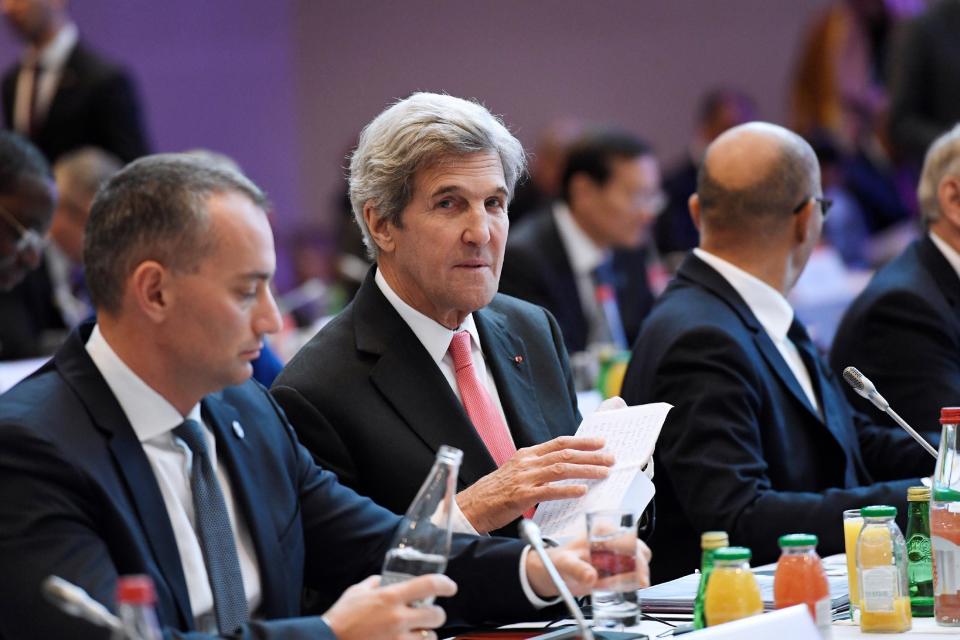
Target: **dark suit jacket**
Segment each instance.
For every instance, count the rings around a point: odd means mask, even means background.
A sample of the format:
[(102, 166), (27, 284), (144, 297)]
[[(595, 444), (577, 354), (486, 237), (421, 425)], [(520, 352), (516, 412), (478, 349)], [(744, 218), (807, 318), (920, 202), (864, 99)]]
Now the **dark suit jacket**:
[[(59, 614), (41, 597), (39, 584), (46, 575), (57, 574), (81, 586), (99, 601), (112, 606), (117, 575), (147, 573), (156, 584), (158, 616), (169, 637), (207, 637), (174, 631), (192, 629), (192, 614), (176, 542), (153, 471), (131, 425), (83, 347), (91, 325), (86, 325), (38, 372), (0, 398), (0, 584), (0, 636), (6, 640), (65, 638), (106, 638), (106, 634)], [(227, 466), (238, 508), (245, 516), (257, 554), (262, 585), (261, 620), (244, 626), (236, 638), (333, 638), (328, 628), (317, 618), (278, 620), (299, 615), (302, 586), (315, 588), (325, 608), (349, 585), (377, 572), (400, 519), (338, 483), (333, 475), (316, 467), (266, 390), (252, 381), (203, 399), (203, 416), (216, 435), (218, 459)], [(446, 604), (452, 624), (534, 616), (519, 584), (518, 561), (522, 545), (516, 541), (457, 536), (447, 573), (459, 583), (460, 593)], [(238, 420), (246, 432), (240, 438), (230, 425)]]
[[(107, 61), (86, 47), (82, 42), (78, 42), (68, 58), (46, 116), (31, 139), (51, 162), (66, 152), (85, 146), (96, 146), (114, 154), (125, 163), (150, 152), (138, 97), (133, 81), (123, 69)], [(18, 63), (6, 71), (2, 83), (2, 95), (5, 128), (11, 129), (17, 78), (20, 68)]]
[[(939, 419), (940, 407), (960, 405), (960, 278), (928, 236), (913, 244), (876, 274), (867, 287), (849, 307), (835, 336), (831, 352), (831, 366), (838, 374), (847, 366), (854, 366), (873, 381), (898, 414), (919, 431), (934, 435), (940, 431)], [(880, 422), (899, 429), (891, 419), (846, 387), (847, 396), (855, 406), (876, 416)]]
[[(376, 286), (372, 268), (353, 301), (294, 357), (275, 382), (271, 392), (290, 419), (301, 440), (322, 466), (336, 472), (342, 482), (398, 514), (406, 511), (432, 465), (437, 451), (443, 443), (463, 450), (464, 456), (458, 479), (458, 491), (497, 469), (495, 464), (446, 379), (417, 338)], [(517, 449), (576, 432), (580, 417), (566, 355), (556, 323), (544, 309), (498, 294), (488, 306), (474, 313), (476, 325)], [(515, 524), (500, 533), (516, 535)]]
[[(559, 323), (567, 349), (571, 354), (586, 349), (589, 334), (588, 321), (583, 310), (570, 261), (550, 210), (541, 210), (510, 231), (500, 283), (500, 291), (544, 307), (552, 313)], [(639, 332), (640, 325), (652, 306), (653, 298), (646, 276), (646, 254), (644, 250), (619, 250), (614, 252), (614, 267), (617, 279), (615, 288), (621, 317), (628, 344), (632, 344)]]
[(67, 328), (61, 313), (54, 303), (53, 286), (45, 256), (43, 263), (37, 268), (28, 273), (24, 280), (8, 291), (0, 291), (0, 361), (36, 357), (50, 354), (54, 348), (45, 348), (51, 334), (62, 340), (66, 333)]
[(847, 404), (835, 376), (820, 364), (827, 381), (819, 396), (826, 421), (815, 412), (776, 347), (743, 300), (719, 273), (691, 254), (648, 318), (633, 351), (622, 394), (629, 404), (659, 401), (674, 404), (660, 435), (655, 453), (658, 520), (651, 547), (656, 551), (652, 567), (655, 582), (692, 572), (699, 564), (699, 535), (706, 530), (727, 530), (733, 544), (752, 547), (754, 564), (772, 562), (778, 557), (777, 537), (788, 532), (807, 532), (819, 535), (821, 555), (843, 552), (842, 510), (873, 504), (896, 504), (905, 523), (906, 489), (919, 480), (895, 480), (932, 474), (933, 460), (903, 432), (868, 425)]

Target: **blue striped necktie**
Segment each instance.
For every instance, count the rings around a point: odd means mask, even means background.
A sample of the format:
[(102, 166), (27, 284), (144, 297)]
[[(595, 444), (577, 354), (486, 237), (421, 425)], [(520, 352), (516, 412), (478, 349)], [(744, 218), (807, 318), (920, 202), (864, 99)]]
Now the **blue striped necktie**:
[(188, 419), (174, 430), (174, 434), (183, 440), (192, 451), (191, 482), (197, 532), (213, 596), (216, 618), (219, 632), (224, 634), (231, 633), (249, 618), (237, 550), (224, 498), (212, 465), (201, 425), (196, 420)]

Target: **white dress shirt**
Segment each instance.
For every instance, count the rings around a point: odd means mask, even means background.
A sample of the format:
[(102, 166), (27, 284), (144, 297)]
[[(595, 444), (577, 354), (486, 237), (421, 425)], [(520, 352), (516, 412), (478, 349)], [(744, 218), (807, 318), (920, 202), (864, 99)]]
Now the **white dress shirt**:
[(928, 234), (931, 240), (939, 250), (960, 278), (960, 254), (951, 246), (934, 232), (930, 231)]
[[(479, 337), (472, 314), (468, 314), (461, 325), (455, 330), (451, 330), (418, 311), (403, 300), (399, 296), (391, 287), (378, 269), (375, 274), (375, 283), (391, 305), (411, 329), (439, 368), (459, 401), (462, 401), (456, 378), (452, 355), (448, 353), (449, 346), (454, 334), (465, 329), (471, 336), (471, 352), (475, 370), (507, 424), (501, 401), (492, 376), (481, 349)], [(529, 583), (525, 570), (526, 558), (531, 548), (527, 547), (522, 554), (520, 564), (520, 577), (522, 589), (530, 602), (536, 607), (541, 608), (551, 605), (557, 601), (545, 601), (536, 596)], [(459, 533), (477, 534), (476, 530), (466, 518), (454, 499), (452, 518), (452, 529)]]
[(108, 344), (96, 325), (86, 345), (87, 351), (123, 410), (141, 444), (155, 475), (172, 527), (182, 565), (192, 611), (198, 630), (216, 631), (216, 621), (213, 609), (213, 598), (200, 544), (195, 527), (195, 514), (190, 483), (192, 459), (192, 453), (187, 444), (171, 432), (188, 417), (203, 425), (211, 464), (215, 471), (222, 490), (235, 540), (248, 608), (252, 615), (261, 603), (261, 585), (255, 550), (248, 528), (234, 501), (227, 471), (217, 465), (216, 442), (213, 434), (201, 418), (200, 404), (195, 405), (187, 416), (183, 416), (164, 398), (149, 386), (126, 365)]
[(812, 384), (810, 374), (805, 365), (797, 348), (787, 336), (794, 317), (794, 311), (787, 300), (780, 292), (754, 276), (725, 260), (696, 247), (693, 253), (713, 268), (732, 286), (745, 302), (778, 350), (813, 407), (819, 413), (820, 409)]
[(569, 259), (584, 314), (588, 322), (588, 344), (603, 343), (610, 342), (609, 330), (605, 325), (604, 313), (596, 299), (596, 285), (593, 273), (595, 269), (608, 260), (612, 252), (598, 247), (579, 225), (565, 203), (557, 201), (552, 206), (552, 211), (559, 236)]
[(34, 65), (38, 63), (41, 69), (34, 107), (35, 124), (42, 122), (48, 112), (59, 84), (63, 69), (78, 40), (77, 28), (72, 22), (62, 27), (50, 42), (40, 51), (29, 47), (24, 53), (20, 71), (17, 79), (13, 119), (14, 129), (23, 135), (29, 135), (30, 114), (29, 113), (32, 85), (38, 79), (34, 77)]

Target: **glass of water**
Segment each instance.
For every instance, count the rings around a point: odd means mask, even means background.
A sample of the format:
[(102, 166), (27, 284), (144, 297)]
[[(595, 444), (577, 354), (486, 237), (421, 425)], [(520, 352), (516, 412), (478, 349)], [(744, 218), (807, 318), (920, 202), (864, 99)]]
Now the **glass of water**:
[(637, 571), (637, 514), (622, 510), (601, 510), (587, 513), (587, 534), (591, 564), (598, 571), (599, 579), (591, 593), (592, 615), (595, 627), (617, 629), (637, 624), (640, 612), (638, 593), (640, 581)]

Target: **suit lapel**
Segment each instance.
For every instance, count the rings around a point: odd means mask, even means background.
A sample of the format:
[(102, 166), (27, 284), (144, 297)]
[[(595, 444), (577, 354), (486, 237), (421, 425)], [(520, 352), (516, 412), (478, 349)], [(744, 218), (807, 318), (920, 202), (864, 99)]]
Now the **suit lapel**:
[(517, 449), (551, 440), (551, 436), (540, 408), (532, 375), (531, 366), (524, 343), (518, 336), (509, 332), (503, 316), (488, 307), (477, 311), (474, 315), (486, 362), (490, 369)]
[(178, 549), (165, 505), (150, 463), (126, 416), (84, 348), (91, 326), (87, 326), (82, 333), (75, 331), (71, 334), (67, 344), (55, 357), (56, 364), (67, 382), (76, 392), (99, 430), (104, 433), (117, 471), (125, 482), (130, 500), (134, 506), (144, 534), (153, 552), (160, 572), (173, 594), (182, 622), (192, 626), (192, 613)]
[(558, 299), (557, 309), (568, 309), (568, 324), (572, 335), (567, 338), (568, 343), (579, 344), (581, 349), (585, 349), (589, 338), (587, 320), (570, 260), (556, 224), (552, 208), (542, 217), (546, 230), (545, 241), (540, 249), (550, 267), (550, 278), (553, 282), (553, 290)]
[(444, 444), (461, 449), (464, 455), (459, 474), (460, 486), (468, 486), (496, 469), (496, 465), (439, 368), (413, 332), (383, 295), (374, 282), (375, 266), (370, 271), (354, 302), (354, 317), (357, 350), (380, 356), (370, 372), (371, 382), (383, 395), (410, 430), (435, 452)]
[(952, 310), (955, 318), (960, 319), (960, 278), (951, 265), (929, 237), (925, 237), (916, 243), (916, 250), (920, 261), (924, 268), (930, 273), (937, 285), (937, 289), (943, 296)]
[[(822, 418), (814, 408), (791, 370), (774, 344), (765, 331), (761, 330), (753, 334), (754, 342), (768, 365), (790, 392), (806, 409), (816, 420), (823, 422)], [(812, 378), (816, 372), (809, 372)]]
[(265, 506), (270, 504), (269, 488), (262, 485), (252, 474), (262, 463), (261, 454), (253, 449), (253, 437), (239, 437), (233, 424), (240, 425), (239, 415), (231, 405), (220, 398), (220, 394), (214, 394), (204, 399), (202, 405), (204, 416), (216, 437), (218, 461), (226, 463), (230, 479), (234, 502), (240, 506), (256, 549), (260, 573), (262, 601), (261, 610), (265, 616), (290, 615), (286, 603), (297, 599), (288, 595), (285, 576), (278, 574), (275, 566), (266, 559), (282, 557), (279, 547), (279, 533), (273, 525), (273, 520), (264, 513)]

